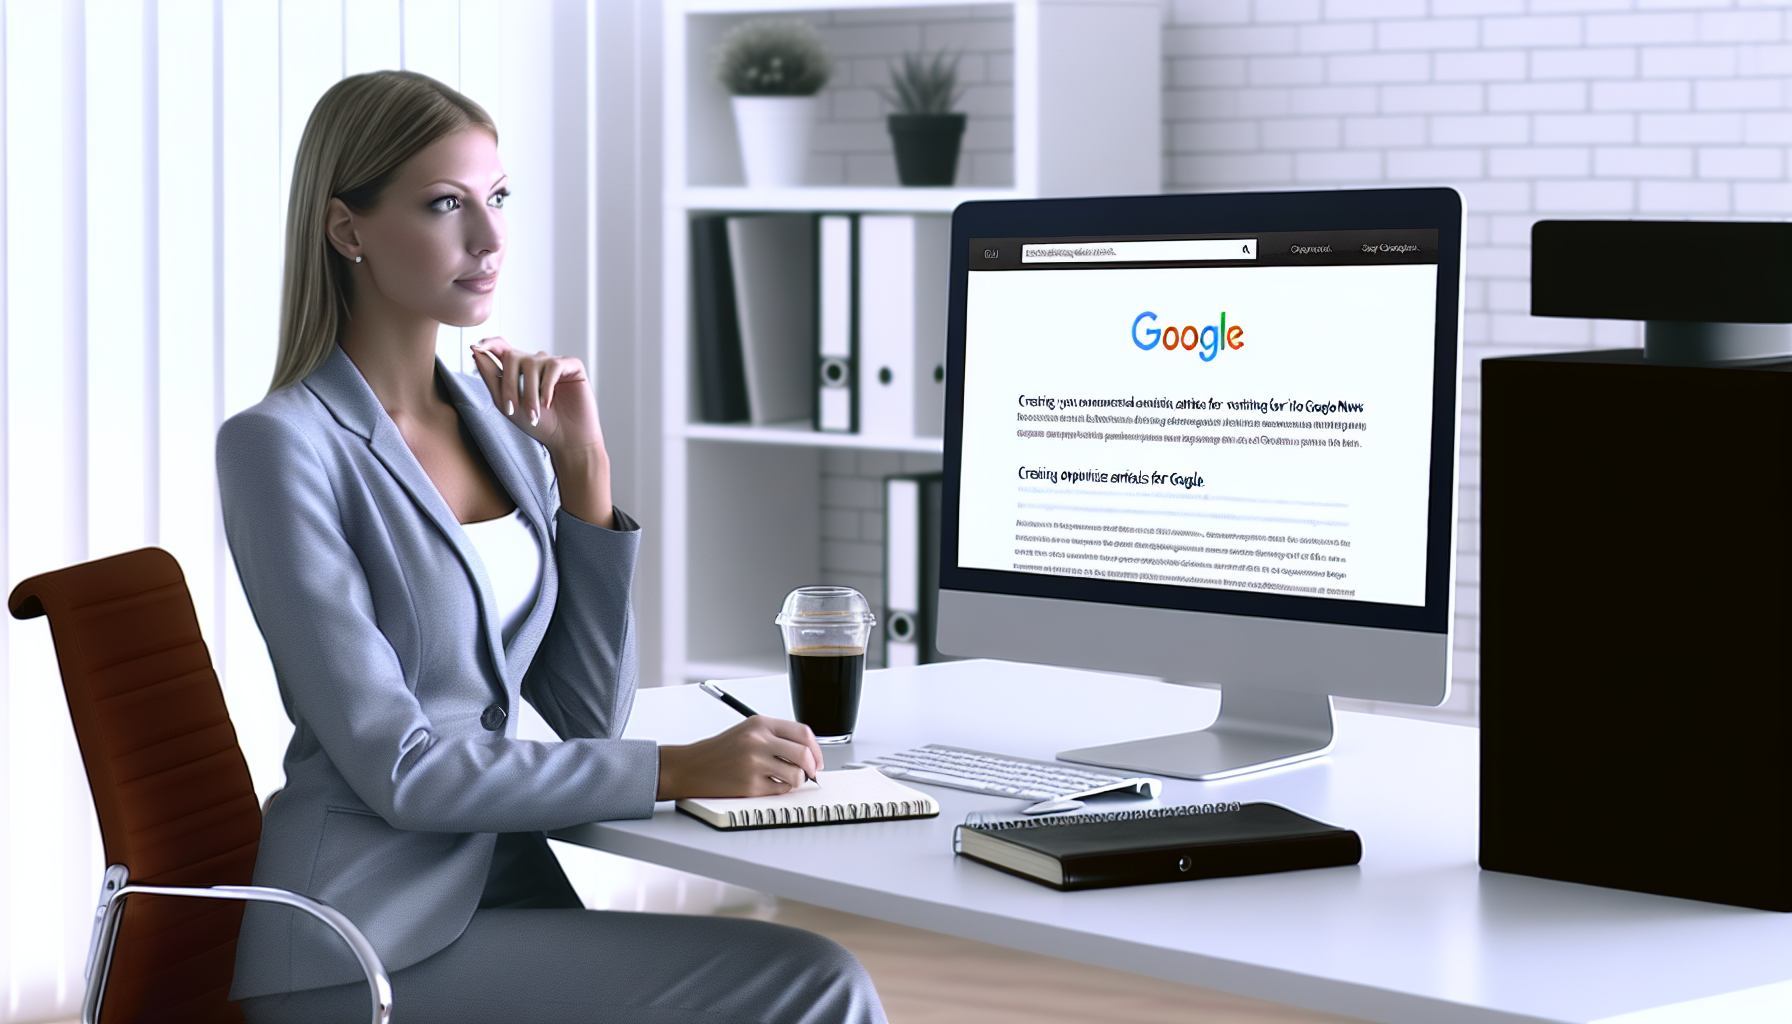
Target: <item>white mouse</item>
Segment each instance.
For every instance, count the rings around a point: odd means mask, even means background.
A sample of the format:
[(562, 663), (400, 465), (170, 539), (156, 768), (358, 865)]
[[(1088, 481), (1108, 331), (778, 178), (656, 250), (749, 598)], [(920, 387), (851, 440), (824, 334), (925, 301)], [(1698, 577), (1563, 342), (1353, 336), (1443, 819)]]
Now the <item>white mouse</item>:
[(1080, 800), (1064, 798), (1041, 801), (1023, 809), (1022, 814), (1033, 815), (1057, 813), (1079, 810), (1084, 807), (1084, 803)]

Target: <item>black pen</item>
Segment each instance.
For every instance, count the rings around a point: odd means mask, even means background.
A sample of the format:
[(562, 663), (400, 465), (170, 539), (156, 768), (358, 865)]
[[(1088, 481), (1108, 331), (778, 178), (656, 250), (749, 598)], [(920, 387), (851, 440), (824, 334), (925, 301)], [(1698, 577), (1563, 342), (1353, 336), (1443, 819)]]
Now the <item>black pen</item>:
[[(700, 690), (720, 701), (744, 717), (750, 718), (759, 714), (750, 707), (726, 692), (712, 682), (704, 681), (699, 684)], [(806, 781), (813, 781), (817, 786), (821, 786), (818, 776), (810, 775), (807, 770), (780, 756), (778, 759), (799, 768), (804, 773)]]
[(726, 692), (712, 682), (700, 682), (699, 687), (702, 691), (718, 700), (745, 717), (755, 717), (758, 713), (750, 707)]

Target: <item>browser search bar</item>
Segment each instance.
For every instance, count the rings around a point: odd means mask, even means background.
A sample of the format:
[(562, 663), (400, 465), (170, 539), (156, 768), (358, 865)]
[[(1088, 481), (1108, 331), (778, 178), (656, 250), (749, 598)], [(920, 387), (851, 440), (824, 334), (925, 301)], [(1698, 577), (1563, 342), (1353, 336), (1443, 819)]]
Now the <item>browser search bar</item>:
[(1254, 260), (1258, 245), (1255, 238), (1026, 244), (1022, 246), (1022, 263), (1077, 263)]

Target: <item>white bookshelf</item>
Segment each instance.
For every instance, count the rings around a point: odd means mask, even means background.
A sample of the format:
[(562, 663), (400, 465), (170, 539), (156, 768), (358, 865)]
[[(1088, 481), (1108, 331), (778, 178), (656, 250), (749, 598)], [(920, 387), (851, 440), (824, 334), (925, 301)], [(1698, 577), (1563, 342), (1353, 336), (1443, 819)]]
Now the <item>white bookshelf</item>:
[[(814, 432), (801, 423), (758, 427), (696, 423), (690, 337), (689, 216), (700, 212), (863, 212), (949, 215), (963, 201), (1156, 192), (1161, 188), (1161, 8), (1157, 0), (1024, 0), (971, 4), (915, 0), (899, 3), (802, 0), (667, 0), (663, 33), (663, 343), (661, 347), (664, 559), (660, 591), (662, 683), (780, 672), (784, 660), (772, 619), (788, 589), (821, 581), (822, 452), (832, 449), (938, 454), (940, 437), (877, 438)], [(907, 48), (966, 50), (976, 44), (981, 78), (965, 106), (971, 118), (960, 176), (967, 188), (901, 188), (877, 163), (877, 154), (846, 152), (829, 167), (833, 182), (783, 190), (745, 186), (728, 97), (710, 75), (710, 53), (724, 31), (749, 17), (775, 13), (812, 19), (835, 47), (839, 67), (827, 98), (836, 120), (818, 125), (818, 136), (864, 140), (878, 135), (867, 127), (868, 78)]]

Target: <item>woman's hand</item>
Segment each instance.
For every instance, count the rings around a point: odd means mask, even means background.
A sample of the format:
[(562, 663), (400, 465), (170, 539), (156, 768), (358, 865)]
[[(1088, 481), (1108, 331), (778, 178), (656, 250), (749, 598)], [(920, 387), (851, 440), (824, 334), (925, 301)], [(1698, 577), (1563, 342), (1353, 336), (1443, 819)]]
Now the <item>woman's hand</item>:
[(477, 369), (500, 413), (546, 448), (552, 458), (564, 509), (587, 522), (606, 528), (614, 527), (608, 459), (590, 380), (580, 359), (542, 353), (526, 354), (512, 347), (501, 337), (489, 337), (470, 347)]
[(789, 792), (822, 770), (823, 756), (810, 728), (799, 723), (756, 715), (711, 738), (683, 746), (661, 745), (657, 800), (697, 797), (745, 797), (775, 795)]
[(590, 381), (581, 360), (538, 352), (530, 355), (512, 347), (501, 337), (489, 337), (470, 347), (478, 372), (485, 383), (496, 407), (521, 429), (552, 452), (569, 451), (604, 444)]

